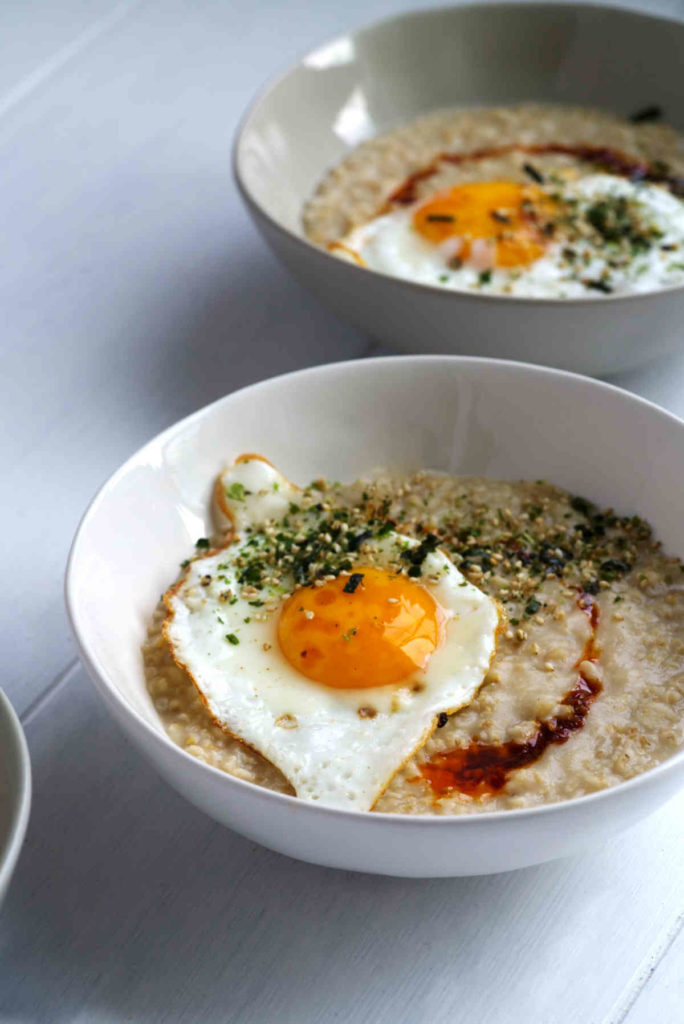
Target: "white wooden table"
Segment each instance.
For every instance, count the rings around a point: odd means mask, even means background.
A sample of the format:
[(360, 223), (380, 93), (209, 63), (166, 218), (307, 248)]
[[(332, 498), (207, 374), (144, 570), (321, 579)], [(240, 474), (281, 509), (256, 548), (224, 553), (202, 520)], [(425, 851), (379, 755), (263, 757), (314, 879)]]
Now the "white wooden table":
[[(287, 278), (250, 226), (229, 175), (229, 149), (237, 118), (261, 82), (313, 44), (354, 24), (418, 4), (420, 0), (351, 0), (304, 5), (291, 0), (8, 0), (0, 6), (0, 264), (2, 456), (5, 582), (2, 615), (3, 685), (24, 719), (34, 764), (35, 798), (27, 842), (0, 924), (0, 1020), (2, 1024), (140, 1022), (368, 1022), (374, 1024), (643, 1024), (684, 1022), (684, 865), (682, 861), (684, 798), (591, 856), (491, 878), (427, 881), (383, 879), (311, 867), (273, 854), (213, 824), (168, 789), (127, 744), (101, 707), (78, 664), (62, 606), (61, 581), (68, 547), (80, 514), (102, 480), (140, 444), (181, 416), (239, 386), (288, 369), (367, 354), (369, 341), (331, 316)], [(620, 379), (621, 383), (684, 416), (684, 355)], [(660, 0), (647, 7), (684, 17), (684, 0)]]

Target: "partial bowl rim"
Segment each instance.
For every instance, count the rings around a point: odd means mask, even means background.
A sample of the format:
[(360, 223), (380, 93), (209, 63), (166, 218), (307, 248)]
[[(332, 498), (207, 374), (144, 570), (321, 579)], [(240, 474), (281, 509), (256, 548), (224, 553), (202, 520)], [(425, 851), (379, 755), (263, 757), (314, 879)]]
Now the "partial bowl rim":
[(238, 396), (244, 397), (260, 388), (307, 374), (312, 379), (343, 367), (362, 369), (367, 366), (393, 365), (418, 361), (422, 363), (443, 361), (509, 368), (517, 372), (531, 371), (544, 375), (575, 379), (600, 392), (613, 392), (684, 430), (684, 420), (654, 403), (617, 386), (573, 372), (516, 361), (472, 356), (427, 354), (423, 355), (402, 355), (340, 361), (292, 371), (262, 380), (229, 393), (188, 415), (158, 434), (135, 451), (99, 488), (80, 520), (69, 554), (65, 578), (65, 601), (68, 618), (83, 662), (96, 688), (107, 704), (113, 702), (125, 715), (133, 718), (138, 729), (142, 729), (152, 744), (183, 759), (190, 772), (209, 772), (225, 786), (236, 786), (249, 795), (288, 806), (358, 822), (391, 823), (403, 823), (404, 827), (466, 828), (478, 822), (483, 824), (562, 813), (562, 809), (604, 801), (642, 786), (657, 777), (676, 771), (684, 760), (684, 748), (656, 766), (625, 781), (590, 794), (527, 808), (483, 812), (470, 815), (414, 815), (386, 812), (346, 810), (308, 802), (296, 796), (280, 793), (236, 777), (198, 760), (174, 743), (162, 729), (158, 730), (135, 709), (109, 680), (106, 671), (80, 625), (77, 590), (79, 548), (91, 517), (119, 482), (144, 455), (172, 439)]
[(12, 747), (10, 755), (18, 764), (19, 787), (11, 792), (11, 813), (8, 840), (0, 855), (0, 900), (8, 885), (17, 863), (23, 844), (30, 814), (32, 790), (32, 778), (30, 757), (27, 743), (19, 717), (5, 692), (0, 688), (0, 705), (8, 724), (8, 733)]
[(251, 213), (265, 219), (271, 229), (299, 246), (302, 251), (314, 252), (353, 276), (372, 274), (396, 285), (403, 285), (424, 294), (447, 297), (447, 301), (464, 300), (474, 302), (514, 304), (520, 306), (546, 306), (574, 308), (580, 305), (600, 305), (632, 302), (683, 291), (684, 282), (640, 293), (602, 294), (572, 298), (535, 297), (497, 294), (493, 295), (446, 289), (397, 276), (342, 260), (304, 236), (286, 227), (266, 210), (252, 193), (239, 168), (240, 151), (249, 121), (259, 106), (272, 91), (303, 65), (308, 58), (319, 50), (346, 38), (370, 34), (389, 25), (444, 13), (471, 10), (556, 10), (577, 13), (585, 10), (618, 13), (640, 20), (684, 28), (684, 20), (663, 14), (657, 14), (612, 3), (570, 2), (545, 3), (538, 0), (518, 0), (512, 3), (499, 0), (470, 0), (461, 4), (450, 4), (406, 11), (369, 22), (326, 40), (309, 49), (280, 72), (276, 73), (261, 86), (240, 119), (232, 143), (231, 160), (232, 176), (240, 195)]

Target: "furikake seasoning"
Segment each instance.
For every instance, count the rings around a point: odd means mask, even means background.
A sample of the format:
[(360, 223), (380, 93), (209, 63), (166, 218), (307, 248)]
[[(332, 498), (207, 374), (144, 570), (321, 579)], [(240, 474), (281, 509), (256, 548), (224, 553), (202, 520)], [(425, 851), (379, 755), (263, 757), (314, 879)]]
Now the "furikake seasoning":
[[(493, 508), (482, 499), (482, 491), (462, 485), (457, 495), (450, 497), (449, 483), (459, 483), (436, 474), (420, 473), (409, 479), (369, 482), (348, 487), (319, 480), (301, 492), (283, 519), (253, 530), (232, 557), (230, 548), (225, 550), (243, 597), (256, 609), (254, 618), (267, 617), (276, 602), (297, 587), (315, 585), (344, 573), (346, 593), (354, 593), (363, 581), (363, 566), (375, 563), (378, 543), (395, 532), (401, 539), (383, 549), (388, 568), (419, 581), (426, 556), (441, 549), (470, 582), (499, 600), (515, 626), (544, 612), (544, 584), (550, 579), (589, 596), (618, 586), (633, 570), (644, 547), (653, 547), (649, 525), (636, 516), (622, 516), (539, 481), (523, 493), (515, 509)], [(235, 601), (232, 591), (226, 590), (225, 600)], [(444, 500), (433, 497), (440, 486)], [(413, 538), (410, 546), (402, 539)]]

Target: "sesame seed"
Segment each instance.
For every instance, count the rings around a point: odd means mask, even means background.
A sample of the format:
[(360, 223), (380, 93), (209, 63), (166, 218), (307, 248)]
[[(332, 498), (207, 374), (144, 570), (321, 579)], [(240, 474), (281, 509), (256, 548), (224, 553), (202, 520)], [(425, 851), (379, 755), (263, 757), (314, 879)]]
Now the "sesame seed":
[(579, 667), (579, 671), (582, 677), (589, 683), (598, 684), (601, 682), (601, 674), (597, 666), (592, 661), (585, 660), (580, 663)]

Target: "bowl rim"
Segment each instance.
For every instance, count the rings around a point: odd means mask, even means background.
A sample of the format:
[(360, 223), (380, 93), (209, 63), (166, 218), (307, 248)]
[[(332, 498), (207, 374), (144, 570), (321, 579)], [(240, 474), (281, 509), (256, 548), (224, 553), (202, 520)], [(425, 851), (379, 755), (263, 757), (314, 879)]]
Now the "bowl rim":
[[(325, 40), (308, 50), (262, 84), (242, 115), (234, 134), (231, 152), (232, 177), (242, 199), (253, 217), (262, 217), (272, 230), (288, 241), (296, 244), (301, 253), (313, 253), (341, 269), (339, 273), (347, 273), (350, 280), (366, 280), (369, 273), (391, 284), (408, 287), (422, 294), (447, 297), (446, 301), (463, 301), (487, 303), (505, 303), (520, 306), (549, 306), (566, 308), (633, 302), (684, 291), (684, 282), (640, 293), (602, 294), (574, 297), (537, 297), (496, 294), (492, 295), (446, 288), (414, 281), (340, 259), (327, 250), (285, 226), (265, 209), (253, 194), (239, 167), (242, 147), (251, 118), (272, 92), (305, 64), (308, 59), (319, 50), (347, 38), (355, 39), (372, 34), (394, 24), (476, 9), (491, 12), (528, 10), (537, 12), (554, 10), (576, 13), (599, 11), (624, 15), (636, 21), (646, 21), (684, 29), (684, 19), (610, 3), (564, 0), (552, 3), (530, 0), (507, 2), (500, 0), (469, 0), (463, 3), (432, 6), (424, 9), (414, 9), (374, 20)], [(348, 154), (354, 151), (357, 146), (348, 148)]]
[(32, 777), (30, 757), (27, 742), (19, 717), (5, 692), (0, 688), (0, 709), (7, 723), (6, 731), (10, 739), (9, 755), (17, 762), (19, 781), (17, 789), (12, 792), (10, 823), (7, 842), (0, 854), (0, 898), (9, 884), (22, 848), (30, 814), (32, 790)]
[(258, 381), (229, 393), (188, 415), (165, 429), (137, 449), (100, 487), (88, 505), (80, 521), (70, 549), (65, 573), (64, 592), (67, 615), (82, 660), (95, 687), (106, 704), (114, 704), (125, 717), (132, 718), (138, 733), (142, 731), (154, 746), (182, 759), (190, 773), (210, 773), (221, 787), (237, 787), (247, 796), (306, 813), (310, 811), (356, 822), (376, 822), (371, 828), (390, 823), (412, 829), (424, 825), (434, 828), (464, 828), (516, 820), (556, 815), (570, 809), (608, 800), (648, 784), (656, 778), (677, 771), (684, 761), (684, 747), (663, 762), (625, 781), (590, 794), (525, 808), (456, 815), (418, 814), (348, 810), (305, 801), (296, 796), (280, 793), (236, 777), (198, 760), (174, 743), (161, 727), (157, 729), (132, 707), (109, 678), (81, 624), (77, 592), (79, 551), (90, 520), (120, 481), (144, 457), (235, 399), (290, 379), (306, 376), (312, 379), (345, 368), (363, 372), (366, 366), (445, 362), (482, 368), (492, 367), (581, 381), (583, 385), (602, 393), (610, 392), (684, 430), (684, 420), (653, 402), (619, 387), (578, 373), (510, 360), (470, 356), (430, 354), (424, 355), (401, 355), (339, 361), (292, 371)]

